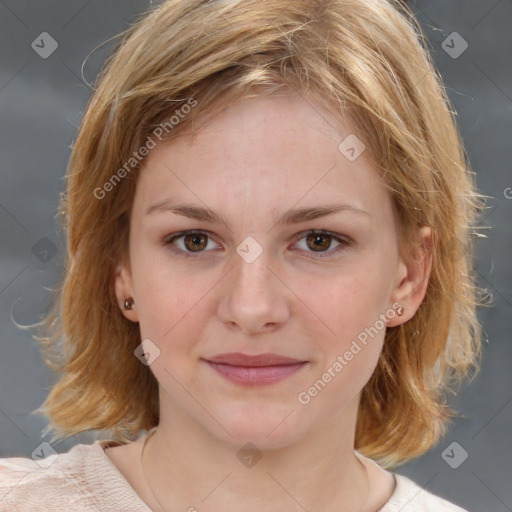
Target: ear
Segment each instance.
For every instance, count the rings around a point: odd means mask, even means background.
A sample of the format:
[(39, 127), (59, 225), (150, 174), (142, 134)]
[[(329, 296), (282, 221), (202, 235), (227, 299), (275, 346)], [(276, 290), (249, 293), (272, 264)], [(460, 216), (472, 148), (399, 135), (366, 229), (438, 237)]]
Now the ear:
[[(136, 301), (129, 262), (121, 262), (116, 266), (114, 279), (115, 289), (115, 294), (120, 308), (124, 316), (128, 319), (134, 322), (138, 322), (139, 320), (136, 305)], [(124, 306), (125, 302), (129, 298), (133, 298), (134, 303), (131, 309), (126, 310)]]
[(412, 318), (420, 306), (425, 296), (430, 276), (432, 261), (432, 232), (430, 226), (422, 226), (420, 229), (420, 245), (408, 264), (401, 257), (397, 274), (397, 286), (393, 289), (391, 299), (393, 305), (389, 307), (396, 311), (401, 306), (403, 309), (403, 315), (394, 317), (388, 320), (387, 326), (390, 327), (402, 324)]

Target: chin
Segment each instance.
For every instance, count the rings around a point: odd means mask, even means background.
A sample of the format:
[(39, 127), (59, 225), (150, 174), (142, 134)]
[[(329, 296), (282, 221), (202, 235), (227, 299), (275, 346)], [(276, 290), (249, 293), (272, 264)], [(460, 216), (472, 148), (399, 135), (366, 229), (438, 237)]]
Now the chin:
[(300, 423), (296, 411), (292, 413), (293, 407), (273, 409), (269, 411), (267, 406), (265, 411), (255, 408), (251, 410), (238, 409), (237, 414), (227, 415), (224, 408), (224, 414), (218, 417), (218, 421), (229, 433), (222, 429), (216, 433), (221, 441), (231, 445), (238, 449), (250, 442), (261, 451), (280, 449), (298, 441), (306, 434), (304, 422)]

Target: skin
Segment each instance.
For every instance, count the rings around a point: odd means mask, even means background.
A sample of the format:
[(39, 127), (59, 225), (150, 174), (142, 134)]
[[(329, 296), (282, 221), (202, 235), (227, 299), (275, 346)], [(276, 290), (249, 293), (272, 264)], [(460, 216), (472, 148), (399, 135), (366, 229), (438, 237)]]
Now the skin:
[[(362, 332), (399, 301), (405, 312), (386, 321), (388, 328), (411, 319), (424, 297), (431, 265), (430, 256), (421, 250), (414, 265), (400, 258), (390, 193), (363, 154), (351, 162), (337, 148), (353, 130), (294, 93), (239, 101), (201, 125), (197, 131), (153, 148), (138, 180), (131, 216), (129, 260), (118, 265), (115, 278), (116, 294), (125, 317), (140, 324), (141, 340), (149, 338), (161, 352), (149, 367), (160, 384), (160, 424), (144, 450), (144, 469), (154, 493), (167, 510), (239, 510), (242, 502), (244, 511), (322, 510), (375, 511), (389, 499), (395, 482), (391, 474), (358, 458), (354, 452), (355, 427), (361, 391), (375, 369), (384, 339), (384, 328), (305, 406), (298, 401), (298, 394), (309, 389)], [(272, 352), (309, 362), (303, 369), (278, 384), (249, 388), (227, 381), (200, 359), (227, 352), (254, 354)], [(107, 449), (107, 454), (140, 496), (153, 510), (162, 510), (146, 484), (140, 466), (140, 441)], [(288, 209), (347, 202), (367, 213), (343, 212), (290, 225), (276, 225), (276, 219)], [(207, 207), (224, 216), (227, 224), (193, 220), (164, 209), (145, 213), (153, 204), (170, 199), (172, 203)], [(238, 255), (235, 249), (250, 235), (264, 250), (251, 264)], [(203, 230), (209, 235), (194, 254), (194, 242), (182, 237), (166, 245), (169, 235), (186, 230)], [(249, 441), (263, 456), (251, 469), (241, 463), (236, 452)], [(326, 230), (351, 242), (346, 246), (327, 236), (319, 253), (307, 236), (310, 230)], [(123, 311), (124, 300), (131, 295), (135, 302), (133, 310)], [(420, 234), (427, 242), (431, 231), (422, 227)]]

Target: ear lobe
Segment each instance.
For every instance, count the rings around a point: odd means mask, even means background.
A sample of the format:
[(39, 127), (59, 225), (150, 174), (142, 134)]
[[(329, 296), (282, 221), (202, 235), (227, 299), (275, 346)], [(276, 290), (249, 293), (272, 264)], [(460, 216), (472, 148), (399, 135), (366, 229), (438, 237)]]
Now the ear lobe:
[(135, 301), (135, 296), (131, 274), (129, 268), (125, 263), (120, 263), (116, 266), (114, 280), (115, 293), (119, 307), (126, 318), (134, 322), (138, 322), (139, 320), (136, 308), (136, 304), (134, 303), (131, 309), (127, 310), (124, 306), (126, 300), (131, 298)]
[(388, 321), (388, 327), (390, 327), (402, 324), (412, 318), (420, 306), (425, 296), (428, 285), (431, 270), (432, 260), (432, 234), (430, 226), (422, 226), (420, 230), (421, 241), (416, 253), (408, 264), (401, 259), (399, 266), (400, 270), (399, 275), (400, 282), (393, 291), (391, 298), (391, 303), (399, 303), (403, 308), (403, 315), (399, 316), (397, 315)]

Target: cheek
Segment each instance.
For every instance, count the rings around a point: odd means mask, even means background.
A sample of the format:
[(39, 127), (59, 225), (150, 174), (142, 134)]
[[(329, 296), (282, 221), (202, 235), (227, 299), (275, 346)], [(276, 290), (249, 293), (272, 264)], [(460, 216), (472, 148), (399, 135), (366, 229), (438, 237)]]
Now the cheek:
[(190, 271), (185, 272), (176, 267), (172, 267), (167, 263), (146, 259), (145, 264), (140, 266), (138, 272), (134, 274), (134, 284), (139, 304), (137, 309), (139, 316), (139, 321), (142, 338), (150, 338), (157, 344), (162, 351), (174, 350), (177, 355), (180, 347), (188, 345), (190, 340), (197, 339), (204, 326), (204, 320), (213, 312), (205, 310), (212, 307), (208, 300), (208, 293), (215, 286), (216, 280), (205, 275), (194, 278)]
[[(310, 384), (315, 388), (311, 391), (322, 395), (317, 402), (332, 406), (342, 408), (365, 386), (375, 369), (382, 349), (386, 328), (386, 323), (379, 319), (380, 311), (380, 301), (375, 299), (375, 294), (369, 289), (363, 288), (355, 281), (341, 282), (338, 293), (330, 293), (329, 300), (322, 304), (320, 300), (316, 306), (329, 326), (329, 335), (315, 336), (315, 342), (321, 355), (316, 366), (313, 379)], [(322, 332), (328, 332), (325, 328)]]
[[(385, 313), (387, 285), (380, 272), (375, 272), (376, 265), (363, 267), (356, 272), (352, 269), (342, 273), (335, 279), (325, 280), (322, 287), (314, 286), (311, 282), (305, 289), (310, 290), (307, 303), (314, 316), (320, 318), (315, 338), (315, 342), (322, 356), (317, 372), (321, 375), (328, 371), (337, 376), (331, 380), (339, 382), (347, 379), (352, 382), (367, 381), (376, 365), (381, 351), (387, 325), (381, 318), (381, 314)], [(329, 374), (324, 379), (329, 380)]]
[(340, 343), (357, 335), (361, 330), (374, 324), (383, 311), (386, 296), (383, 279), (372, 273), (372, 267), (366, 267), (360, 270), (356, 270), (347, 268), (335, 275), (313, 282), (304, 282), (299, 296), (304, 298), (304, 302), (315, 316), (322, 320), (326, 331), (329, 335), (329, 345)]

